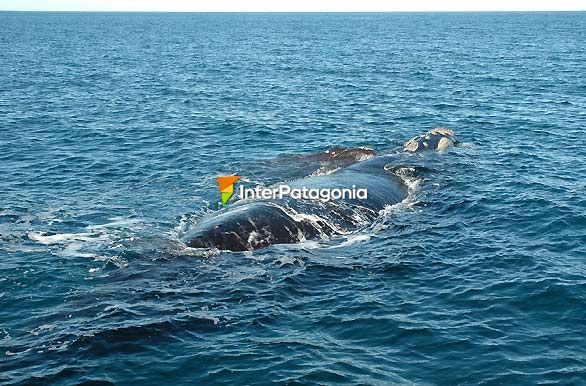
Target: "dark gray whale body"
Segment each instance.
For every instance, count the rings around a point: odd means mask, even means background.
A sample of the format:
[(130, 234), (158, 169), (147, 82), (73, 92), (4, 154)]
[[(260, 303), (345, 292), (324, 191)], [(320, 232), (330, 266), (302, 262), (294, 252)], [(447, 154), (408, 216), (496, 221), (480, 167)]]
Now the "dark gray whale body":
[[(317, 200), (297, 200), (290, 197), (266, 200), (241, 200), (230, 206), (203, 219), (182, 239), (188, 247), (199, 248), (216, 248), (221, 250), (242, 251), (258, 249), (274, 244), (287, 244), (310, 240), (323, 239), (335, 235), (350, 232), (365, 226), (377, 218), (385, 207), (403, 201), (408, 195), (408, 188), (402, 178), (389, 166), (398, 160), (398, 155), (377, 157), (357, 163), (327, 175), (315, 176), (294, 181), (288, 184), (292, 188), (312, 188), (347, 189), (353, 186), (360, 189), (368, 189), (368, 198), (347, 198), (325, 202)], [(448, 136), (452, 140), (453, 131)]]

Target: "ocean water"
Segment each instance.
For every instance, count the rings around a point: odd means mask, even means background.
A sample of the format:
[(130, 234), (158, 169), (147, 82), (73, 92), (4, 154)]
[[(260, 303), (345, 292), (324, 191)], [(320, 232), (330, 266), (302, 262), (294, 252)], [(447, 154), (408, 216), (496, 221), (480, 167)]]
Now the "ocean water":
[[(88, 384), (290, 384), (586, 384), (586, 13), (340, 14), (198, 14), (0, 13), (0, 384)], [(390, 208), (373, 226), (335, 239), (238, 253), (189, 250), (179, 240), (201, 217), (218, 209), (217, 175), (238, 174), (247, 180), (268, 185), (330, 170), (319, 162), (300, 162), (298, 156), (321, 152), (332, 146), (369, 146), (381, 154), (397, 152), (404, 141), (435, 126), (453, 127), (462, 145), (447, 153), (411, 157), (428, 171), (414, 178), (408, 201)]]

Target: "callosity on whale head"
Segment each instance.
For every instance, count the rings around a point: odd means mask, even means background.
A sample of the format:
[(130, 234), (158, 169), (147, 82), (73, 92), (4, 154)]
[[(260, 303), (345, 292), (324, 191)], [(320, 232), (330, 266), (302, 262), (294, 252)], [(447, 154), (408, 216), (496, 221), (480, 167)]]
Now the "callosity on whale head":
[(453, 146), (456, 142), (453, 130), (448, 128), (440, 127), (439, 128), (435, 128), (422, 135), (413, 138), (405, 143), (404, 148), (406, 151), (413, 152), (425, 151), (427, 150), (444, 151)]

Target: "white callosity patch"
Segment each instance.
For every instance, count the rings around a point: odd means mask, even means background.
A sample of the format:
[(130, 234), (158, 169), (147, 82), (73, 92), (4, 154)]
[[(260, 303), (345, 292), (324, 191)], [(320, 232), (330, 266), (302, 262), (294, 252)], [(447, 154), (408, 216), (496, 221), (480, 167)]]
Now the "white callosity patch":
[(437, 150), (440, 151), (444, 151), (448, 149), (449, 147), (453, 146), (453, 142), (452, 140), (445, 137), (444, 137), (440, 139), (437, 146)]
[(411, 152), (415, 152), (429, 150), (440, 151), (442, 152), (453, 146), (455, 142), (454, 136), (454, 132), (452, 129), (441, 127), (433, 129), (422, 135), (414, 137), (405, 143), (404, 150)]

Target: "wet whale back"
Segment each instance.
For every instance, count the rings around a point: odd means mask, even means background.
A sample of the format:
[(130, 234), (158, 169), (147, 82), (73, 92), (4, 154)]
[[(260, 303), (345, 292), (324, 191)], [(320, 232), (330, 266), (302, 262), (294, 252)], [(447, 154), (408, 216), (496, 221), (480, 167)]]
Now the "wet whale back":
[[(183, 238), (189, 247), (206, 248), (216, 248), (235, 251), (252, 250), (273, 244), (294, 243), (308, 239), (314, 239), (352, 231), (375, 219), (386, 206), (401, 202), (408, 196), (409, 190), (402, 176), (401, 155), (389, 155), (376, 157), (356, 163), (328, 175), (315, 176), (293, 181), (288, 184), (291, 189), (299, 188), (316, 189), (367, 189), (367, 196), (345, 196), (332, 202), (305, 199), (297, 201), (291, 197), (267, 200), (243, 200), (204, 219)], [(445, 128), (435, 128), (420, 136), (413, 138), (404, 145), (404, 151), (413, 153), (431, 150), (444, 151), (456, 143), (453, 130)], [(331, 149), (330, 157), (336, 157), (338, 149)], [(357, 153), (365, 153), (363, 149)]]
[(332, 174), (308, 178), (295, 181), (289, 184), (292, 187), (328, 188), (349, 189), (353, 187), (357, 189), (366, 189), (368, 194), (367, 199), (347, 199), (340, 200), (347, 204), (355, 205), (375, 211), (383, 210), (385, 206), (394, 204), (403, 200), (406, 196), (408, 192), (403, 180), (396, 175), (384, 170), (384, 166), (387, 161), (382, 159), (375, 163), (367, 164), (371, 161), (364, 161), (365, 165), (358, 167), (360, 163)]
[(361, 167), (350, 167), (328, 175), (316, 176), (294, 181), (288, 185), (292, 188), (306, 187), (312, 189), (348, 189), (352, 187), (368, 189), (367, 198), (348, 198), (327, 202), (308, 200), (296, 200), (289, 197), (276, 200), (242, 200), (229, 207), (203, 220), (190, 232), (184, 238), (188, 247), (207, 248), (216, 248), (226, 250), (239, 251), (257, 249), (273, 244), (285, 244), (326, 237), (355, 229), (374, 219), (385, 206), (399, 202), (407, 196), (407, 189), (400, 178), (384, 169), (385, 157), (379, 157), (383, 159), (373, 162), (366, 161)]
[(185, 236), (187, 246), (198, 248), (216, 248), (225, 250), (240, 251), (261, 248), (273, 244), (298, 242), (304, 237), (312, 237), (317, 233), (316, 229), (309, 224), (295, 221), (281, 209), (277, 206), (270, 203), (262, 202), (249, 202), (243, 205), (224, 210), (215, 216), (205, 219), (194, 229)]

